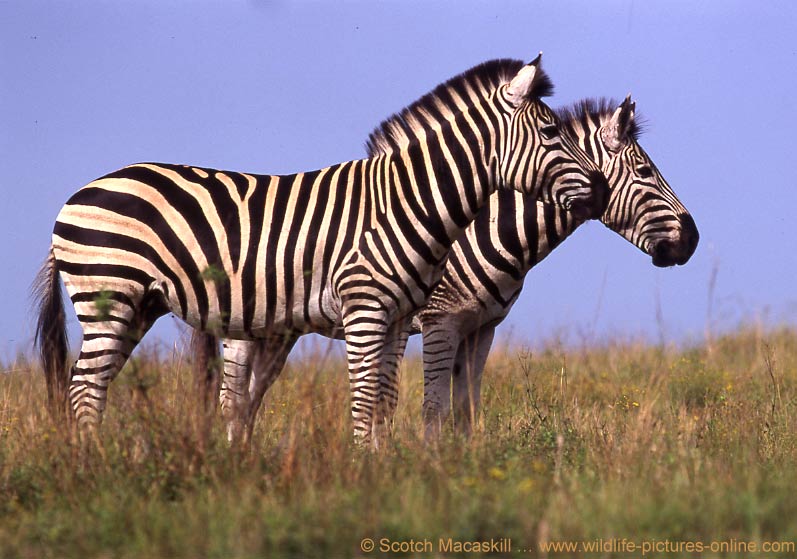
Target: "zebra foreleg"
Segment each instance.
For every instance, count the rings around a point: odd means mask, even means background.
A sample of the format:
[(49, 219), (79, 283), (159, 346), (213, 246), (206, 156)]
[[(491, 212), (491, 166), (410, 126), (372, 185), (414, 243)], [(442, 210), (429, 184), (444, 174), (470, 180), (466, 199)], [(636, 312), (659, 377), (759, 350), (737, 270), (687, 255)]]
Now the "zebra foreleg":
[(481, 383), (486, 361), (494, 338), (495, 330), (494, 326), (485, 326), (469, 335), (458, 348), (453, 370), (453, 395), (454, 403), (453, 407), (455, 428), (464, 435), (470, 436), (479, 410)]
[(426, 320), (423, 325), (423, 353), (424, 385), (423, 416), (425, 432), (425, 438), (430, 441), (437, 440), (442, 427), (449, 415), (451, 406), (451, 377), (455, 359), (461, 340), (459, 333), (459, 327), (446, 321), (442, 322)]
[(385, 345), (388, 340), (388, 320), (387, 313), (368, 309), (363, 309), (344, 316), (344, 326), (350, 387), (352, 424), (355, 442), (365, 446), (370, 445), (378, 449), (378, 440), (373, 437), (379, 391), (381, 362)]
[(388, 436), (392, 431), (394, 417), (398, 402), (400, 382), (400, 365), (405, 351), (408, 338), (411, 317), (398, 322), (392, 329), (383, 351), (382, 364), (380, 371), (380, 388), (375, 425), (378, 430), (377, 437), (379, 438)]

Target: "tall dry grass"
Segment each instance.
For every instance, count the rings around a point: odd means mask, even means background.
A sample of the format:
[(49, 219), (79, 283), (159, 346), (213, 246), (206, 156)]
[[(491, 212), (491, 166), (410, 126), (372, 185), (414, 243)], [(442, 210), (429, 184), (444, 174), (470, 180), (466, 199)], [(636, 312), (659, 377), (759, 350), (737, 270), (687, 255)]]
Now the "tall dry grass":
[(351, 444), (344, 361), (317, 353), (294, 361), (269, 394), (248, 453), (229, 449), (218, 421), (205, 433), (197, 416), (198, 403), (188, 361), (180, 354), (150, 351), (139, 354), (114, 383), (98, 444), (84, 452), (45, 413), (43, 383), (36, 366), (17, 358), (0, 377), (0, 557), (261, 557), (282, 555), (302, 557), (371, 556), (359, 548), (364, 537), (388, 541), (511, 538), (514, 552), (541, 557), (540, 542), (618, 538), (684, 541), (797, 541), (797, 433), (797, 332), (786, 328), (767, 332), (744, 328), (712, 341), (712, 350), (653, 346), (640, 342), (618, 342), (572, 350), (554, 344), (536, 353), (500, 348), (489, 360), (484, 386), (484, 410), (473, 438), (465, 441), (447, 429), (436, 447), (423, 444), (420, 417), (422, 374), (418, 358), (407, 359), (393, 439), (378, 453), (367, 452)]

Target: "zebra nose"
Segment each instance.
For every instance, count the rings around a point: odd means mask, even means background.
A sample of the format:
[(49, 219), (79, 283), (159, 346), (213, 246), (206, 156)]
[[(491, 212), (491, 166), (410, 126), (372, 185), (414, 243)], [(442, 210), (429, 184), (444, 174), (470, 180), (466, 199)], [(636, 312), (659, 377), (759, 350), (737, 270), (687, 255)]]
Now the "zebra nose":
[(692, 217), (687, 213), (679, 214), (680, 232), (677, 240), (663, 239), (655, 243), (651, 249), (651, 253), (654, 265), (660, 267), (666, 267), (676, 265), (683, 265), (691, 258), (697, 246), (699, 239), (699, 233)]
[(663, 239), (654, 244), (651, 251), (653, 264), (658, 267), (668, 267), (685, 262), (680, 255), (680, 244), (667, 239)]

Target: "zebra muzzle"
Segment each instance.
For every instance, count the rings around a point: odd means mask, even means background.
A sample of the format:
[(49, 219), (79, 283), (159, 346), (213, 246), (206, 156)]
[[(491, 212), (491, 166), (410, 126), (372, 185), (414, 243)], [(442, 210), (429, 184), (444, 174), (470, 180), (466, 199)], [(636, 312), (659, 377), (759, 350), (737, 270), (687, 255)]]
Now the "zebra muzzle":
[(653, 244), (650, 250), (652, 258), (653, 264), (658, 267), (666, 267), (685, 264), (691, 257), (694, 253), (699, 241), (699, 233), (695, 223), (690, 214), (684, 213), (679, 216), (680, 227), (678, 238), (674, 240), (670, 239), (662, 239)]

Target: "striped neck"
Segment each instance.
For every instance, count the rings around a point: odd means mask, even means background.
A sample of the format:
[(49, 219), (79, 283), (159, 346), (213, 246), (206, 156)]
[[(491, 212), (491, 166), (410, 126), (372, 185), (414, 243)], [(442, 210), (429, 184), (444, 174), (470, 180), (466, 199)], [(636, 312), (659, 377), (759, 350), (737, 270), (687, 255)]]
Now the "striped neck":
[[(441, 260), (465, 228), (474, 220), (493, 192), (499, 187), (498, 164), (496, 159), (497, 145), (501, 140), (503, 126), (496, 126), (496, 122), (504, 122), (486, 103), (464, 112), (434, 128), (418, 130), (412, 141), (397, 151), (375, 158), (389, 169), (389, 179), (385, 185), (384, 198), (394, 205), (401, 207), (414, 222), (419, 233), (426, 232), (431, 239), (435, 261)], [(385, 226), (390, 227), (389, 216), (385, 216)]]

